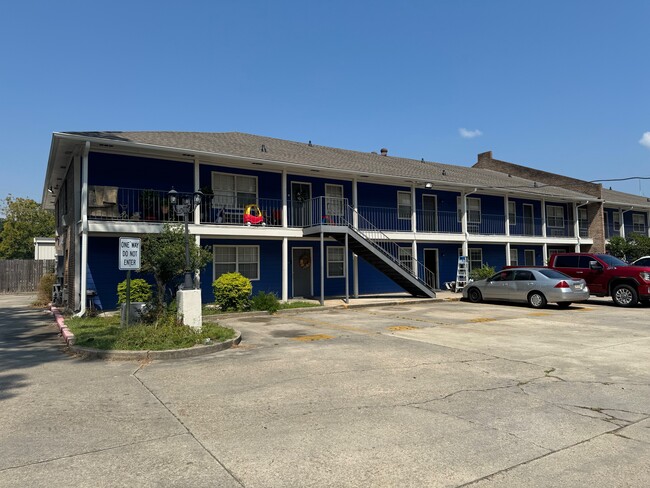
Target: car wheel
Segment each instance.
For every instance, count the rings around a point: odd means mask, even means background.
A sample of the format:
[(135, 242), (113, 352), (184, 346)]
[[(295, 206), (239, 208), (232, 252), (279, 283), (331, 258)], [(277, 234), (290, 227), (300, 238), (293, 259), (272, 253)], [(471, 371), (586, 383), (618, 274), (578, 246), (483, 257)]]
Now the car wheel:
[(478, 303), (482, 301), (482, 294), (477, 288), (473, 287), (467, 291), (468, 300), (473, 303)]
[(541, 292), (533, 291), (528, 296), (528, 302), (530, 306), (537, 309), (544, 308), (547, 303), (545, 296)]
[(559, 302), (557, 304), (560, 309), (566, 309), (570, 307), (571, 303), (572, 302)]
[(636, 290), (630, 285), (623, 284), (615, 287), (612, 293), (612, 297), (615, 304), (622, 307), (630, 307), (636, 305), (638, 298)]

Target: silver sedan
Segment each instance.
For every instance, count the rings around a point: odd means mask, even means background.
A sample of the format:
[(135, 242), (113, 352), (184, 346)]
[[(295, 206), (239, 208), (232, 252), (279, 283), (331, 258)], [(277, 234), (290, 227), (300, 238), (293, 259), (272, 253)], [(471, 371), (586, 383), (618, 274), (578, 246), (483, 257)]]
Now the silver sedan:
[(586, 301), (590, 294), (588, 287), (583, 279), (575, 279), (563, 273), (547, 268), (507, 268), (486, 279), (468, 283), (463, 290), (463, 297), (474, 303), (484, 300), (493, 301), (527, 302), (532, 308), (544, 308), (548, 302), (557, 303), (560, 308), (568, 308), (572, 302)]

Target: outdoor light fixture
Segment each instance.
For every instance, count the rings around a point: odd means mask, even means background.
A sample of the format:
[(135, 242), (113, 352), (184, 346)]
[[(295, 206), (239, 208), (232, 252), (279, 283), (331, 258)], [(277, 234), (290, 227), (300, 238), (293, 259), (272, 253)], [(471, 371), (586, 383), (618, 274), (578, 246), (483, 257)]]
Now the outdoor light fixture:
[(53, 193), (53, 187), (51, 186), (49, 186), (47, 190), (49, 193)]
[(172, 188), (168, 193), (169, 201), (177, 215), (183, 217), (185, 228), (185, 244), (186, 266), (183, 288), (186, 290), (194, 289), (194, 282), (192, 278), (193, 271), (190, 268), (189, 237), (188, 221), (189, 215), (201, 204), (203, 197), (202, 191), (197, 191), (192, 194), (182, 194), (179, 200), (179, 193)]
[(425, 185), (425, 188), (429, 189), (433, 188), (433, 184), (431, 182), (427, 182)]

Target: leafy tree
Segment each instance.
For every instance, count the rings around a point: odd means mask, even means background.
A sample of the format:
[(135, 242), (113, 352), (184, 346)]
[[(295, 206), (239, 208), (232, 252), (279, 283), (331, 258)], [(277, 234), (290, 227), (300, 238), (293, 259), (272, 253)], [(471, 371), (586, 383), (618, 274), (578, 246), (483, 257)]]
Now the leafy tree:
[[(160, 234), (149, 234), (144, 237), (142, 243), (142, 254), (141, 271), (153, 273), (157, 287), (157, 298), (158, 306), (162, 309), (164, 305), (165, 289), (175, 278), (183, 274), (185, 270), (185, 239), (183, 227), (179, 225), (165, 224)], [(208, 248), (202, 248), (196, 245), (194, 238), (190, 236), (189, 248), (190, 252), (190, 269), (202, 269), (211, 259), (211, 254)]]
[(49, 211), (42, 209), (40, 205), (32, 199), (15, 197), (8, 195), (0, 206), (0, 213), (4, 215), (4, 220), (0, 232), (0, 258), (9, 259), (34, 259), (34, 250), (33, 237), (53, 237), (55, 230), (55, 223), (53, 214)]
[(607, 251), (614, 256), (631, 262), (643, 256), (650, 255), (650, 237), (639, 234), (633, 234), (624, 238), (619, 236), (615, 236), (611, 238), (607, 246)]

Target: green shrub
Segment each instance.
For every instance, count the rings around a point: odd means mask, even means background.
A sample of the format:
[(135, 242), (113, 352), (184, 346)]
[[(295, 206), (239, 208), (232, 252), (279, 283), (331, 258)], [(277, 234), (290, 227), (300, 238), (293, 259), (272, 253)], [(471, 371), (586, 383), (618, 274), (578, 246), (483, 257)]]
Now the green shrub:
[(280, 307), (279, 301), (277, 297), (274, 293), (268, 293), (261, 291), (252, 298), (251, 302), (251, 306), (252, 310), (267, 311), (272, 314), (278, 311)]
[(481, 268), (473, 269), (469, 277), (475, 281), (485, 279), (491, 277), (496, 272), (494, 267), (489, 266), (488, 264), (484, 264)]
[(222, 311), (239, 311), (246, 310), (250, 305), (250, 297), (252, 290), (252, 286), (250, 280), (246, 278), (239, 273), (225, 273), (212, 283), (216, 304), (220, 307)]
[(37, 289), (37, 298), (34, 305), (46, 305), (52, 301), (52, 290), (53, 286), (56, 282), (56, 275), (53, 273), (49, 273), (42, 276), (39, 282)]
[[(152, 286), (143, 279), (131, 279), (130, 302), (149, 302), (152, 297)], [(117, 285), (118, 304), (126, 303), (126, 279)]]

